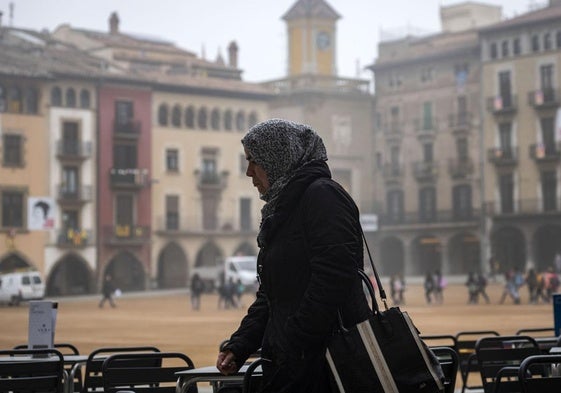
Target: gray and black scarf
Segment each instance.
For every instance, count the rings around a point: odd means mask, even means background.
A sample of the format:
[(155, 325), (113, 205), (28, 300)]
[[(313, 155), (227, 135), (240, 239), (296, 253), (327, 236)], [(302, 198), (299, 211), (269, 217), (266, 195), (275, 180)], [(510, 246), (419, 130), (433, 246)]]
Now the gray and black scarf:
[(281, 119), (272, 119), (257, 124), (251, 128), (241, 141), (243, 145), (252, 156), (256, 164), (262, 166), (267, 175), (270, 187), (261, 197), (266, 203), (262, 209), (262, 221), (274, 212), (280, 191), (285, 187), (298, 169), (315, 160), (327, 161), (327, 153), (321, 137), (309, 126)]

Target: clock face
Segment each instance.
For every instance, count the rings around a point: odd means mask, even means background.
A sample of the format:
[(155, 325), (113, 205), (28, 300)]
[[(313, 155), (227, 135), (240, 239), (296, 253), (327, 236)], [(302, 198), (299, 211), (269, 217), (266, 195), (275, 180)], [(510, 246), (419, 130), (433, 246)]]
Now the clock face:
[(323, 32), (319, 32), (316, 38), (316, 42), (317, 46), (320, 50), (324, 50), (328, 48), (330, 45), (330, 38), (329, 33), (321, 31)]

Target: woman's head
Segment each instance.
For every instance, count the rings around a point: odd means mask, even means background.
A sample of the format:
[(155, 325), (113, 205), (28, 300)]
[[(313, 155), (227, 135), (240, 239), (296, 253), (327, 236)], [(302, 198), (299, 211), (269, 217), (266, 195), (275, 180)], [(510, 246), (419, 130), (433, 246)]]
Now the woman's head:
[(326, 149), (320, 136), (309, 126), (281, 119), (272, 119), (259, 123), (251, 128), (242, 140), (246, 156), (249, 162), (247, 175), (252, 177), (254, 185), (258, 188), (264, 200), (269, 201), (268, 197), (273, 191), (281, 189), (297, 169), (314, 160), (327, 160)]

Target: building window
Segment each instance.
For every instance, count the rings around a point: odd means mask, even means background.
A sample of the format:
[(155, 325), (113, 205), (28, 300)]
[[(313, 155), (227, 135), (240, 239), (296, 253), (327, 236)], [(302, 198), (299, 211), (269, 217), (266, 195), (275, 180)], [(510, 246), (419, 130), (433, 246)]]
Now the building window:
[(64, 166), (62, 169), (62, 182), (60, 190), (60, 194), (63, 198), (68, 199), (76, 200), (79, 196), (79, 168), (75, 166)]
[(239, 166), (240, 174), (242, 174), (242, 175), (246, 173), (248, 164), (245, 154), (240, 154), (239, 159)]
[(545, 33), (543, 39), (543, 46), (544, 50), (549, 50), (552, 48), (552, 44), (551, 35), (550, 33)]
[(5, 88), (1, 83), (0, 85), (0, 113), (1, 113), (5, 112), (6, 108), (6, 92)]
[(539, 41), (539, 37), (536, 33), (536, 35), (533, 35), (531, 39), (531, 43), (532, 51), (535, 52), (539, 51), (540, 50)]
[(181, 125), (181, 109), (179, 105), (175, 105), (172, 110), (172, 117), (171, 121), (173, 126), (179, 128)]
[(39, 109), (38, 102), (38, 96), (39, 98), (38, 92), (36, 88), (30, 87), (25, 90), (25, 108), (24, 106), (25, 113), (33, 114), (37, 114)]
[(195, 110), (193, 106), (190, 106), (185, 109), (185, 126), (190, 129), (194, 129), (195, 125)]
[(419, 220), (422, 222), (432, 222), (436, 220), (436, 191), (434, 187), (424, 187), (419, 192)]
[(500, 175), (499, 180), (499, 190), (501, 207), (501, 211), (503, 214), (514, 213), (514, 187), (513, 174), (513, 173)]
[(244, 131), (245, 129), (245, 114), (242, 112), (244, 111), (239, 111), (236, 116), (236, 127), (237, 131)]
[(511, 108), (513, 104), (512, 99), (512, 95), (511, 80), (510, 71), (503, 71), (498, 73), (499, 83), (499, 94), (501, 98), (502, 108)]
[(167, 171), (173, 172), (177, 172), (179, 170), (179, 166), (178, 159), (179, 151), (176, 149), (166, 149), (166, 167)]
[(233, 115), (231, 110), (226, 110), (225, 114), (224, 115), (224, 129), (228, 131), (231, 131), (233, 127)]
[(158, 113), (158, 124), (161, 126), (167, 126), (168, 124), (168, 107), (166, 104), (162, 104), (159, 106)]
[(452, 194), (453, 208), (453, 213), (454, 219), (466, 219), (471, 218), (472, 214), (472, 189), (470, 185), (458, 185), (453, 188)]
[(431, 143), (424, 143), (423, 146), (423, 161), (426, 163), (432, 163), (434, 158), (433, 149), (433, 144)]
[(118, 228), (116, 232), (118, 237), (119, 236), (129, 237), (133, 234), (132, 227), (134, 224), (134, 199), (132, 195), (128, 194), (118, 194), (116, 197), (115, 222)]
[(509, 55), (509, 42), (508, 40), (504, 40), (501, 45), (502, 57), (508, 57)]
[(72, 88), (68, 88), (66, 91), (66, 106), (69, 107), (73, 108), (76, 107), (76, 94), (74, 89)]
[(468, 142), (467, 138), (457, 138), (456, 143), (457, 155), (459, 160), (464, 161), (468, 159)]
[(432, 102), (424, 102), (423, 105), (423, 118), (422, 129), (425, 130), (432, 130), (433, 128)]
[(388, 219), (390, 223), (399, 223), (403, 221), (404, 216), (403, 212), (404, 206), (404, 196), (402, 190), (392, 190), (387, 193), (386, 199), (387, 198), (386, 204)]
[(137, 168), (137, 149), (136, 145), (132, 144), (115, 144), (113, 147), (113, 162), (114, 168), (119, 169), (133, 169)]
[(556, 155), (557, 151), (555, 143), (555, 126), (554, 128), (555, 119), (552, 117), (545, 117), (540, 119), (541, 130), (542, 140), (545, 155), (550, 157)]
[(115, 103), (115, 121), (116, 125), (121, 126), (126, 126), (124, 127), (119, 127), (122, 129), (128, 129), (128, 126), (131, 126), (134, 118), (134, 106), (132, 101), (117, 100)]
[(513, 158), (512, 140), (511, 123), (509, 122), (504, 122), (499, 124), (499, 141), (501, 153), (501, 157), (507, 159)]
[(179, 196), (175, 195), (166, 195), (166, 230), (179, 230)]
[(556, 32), (556, 45), (557, 49), (561, 49), (561, 30), (560, 30)]
[(23, 192), (7, 190), (3, 190), (1, 195), (2, 197), (2, 228), (23, 228), (23, 223), (24, 216), (23, 201), (24, 197)]
[(86, 109), (90, 108), (91, 102), (90, 94), (89, 90), (83, 89), (82, 89), (80, 93), (80, 107), (84, 109)]
[(251, 198), (240, 198), (240, 229), (243, 231), (248, 231), (252, 229), (251, 214)]
[(23, 138), (21, 135), (13, 134), (3, 134), (3, 166), (8, 167), (23, 167)]
[(543, 198), (543, 211), (553, 211), (557, 210), (557, 184), (556, 171), (543, 171), (541, 174), (542, 198)]
[(220, 114), (219, 109), (215, 108), (214, 108), (211, 113), (211, 126), (212, 130), (219, 130), (220, 128)]
[(513, 54), (515, 55), (519, 55), (521, 52), (520, 39), (518, 38), (514, 38), (513, 43)]
[(205, 107), (199, 109), (197, 119), (197, 124), (199, 129), (207, 129), (207, 123), (208, 119), (207, 110)]
[(76, 156), (81, 153), (80, 147), (79, 123), (75, 121), (64, 121), (62, 127), (62, 149), (61, 153), (65, 155)]
[(61, 91), (60, 87), (56, 86), (51, 89), (51, 106), (62, 106), (62, 91)]
[(23, 113), (23, 101), (22, 92), (20, 87), (15, 86), (8, 89), (8, 111), (12, 113)]
[(494, 42), (490, 44), (490, 55), (491, 59), (496, 59), (497, 57), (497, 44)]

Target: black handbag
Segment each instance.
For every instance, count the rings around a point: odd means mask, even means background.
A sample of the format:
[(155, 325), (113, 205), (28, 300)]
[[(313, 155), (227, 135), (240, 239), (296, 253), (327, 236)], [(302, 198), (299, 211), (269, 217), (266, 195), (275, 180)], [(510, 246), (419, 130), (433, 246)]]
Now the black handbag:
[(421, 339), (408, 314), (395, 307), (388, 308), (385, 293), (366, 243), (367, 250), (381, 298), (385, 308), (382, 312), (378, 306), (373, 285), (367, 275), (359, 269), (360, 274), (372, 299), (372, 316), (366, 320), (351, 327), (344, 327), (339, 313), (339, 325), (329, 342), (326, 355), (334, 384), (340, 393), (369, 393), (374, 392), (397, 393), (430, 393), (443, 392), (444, 375), (437, 358)]

